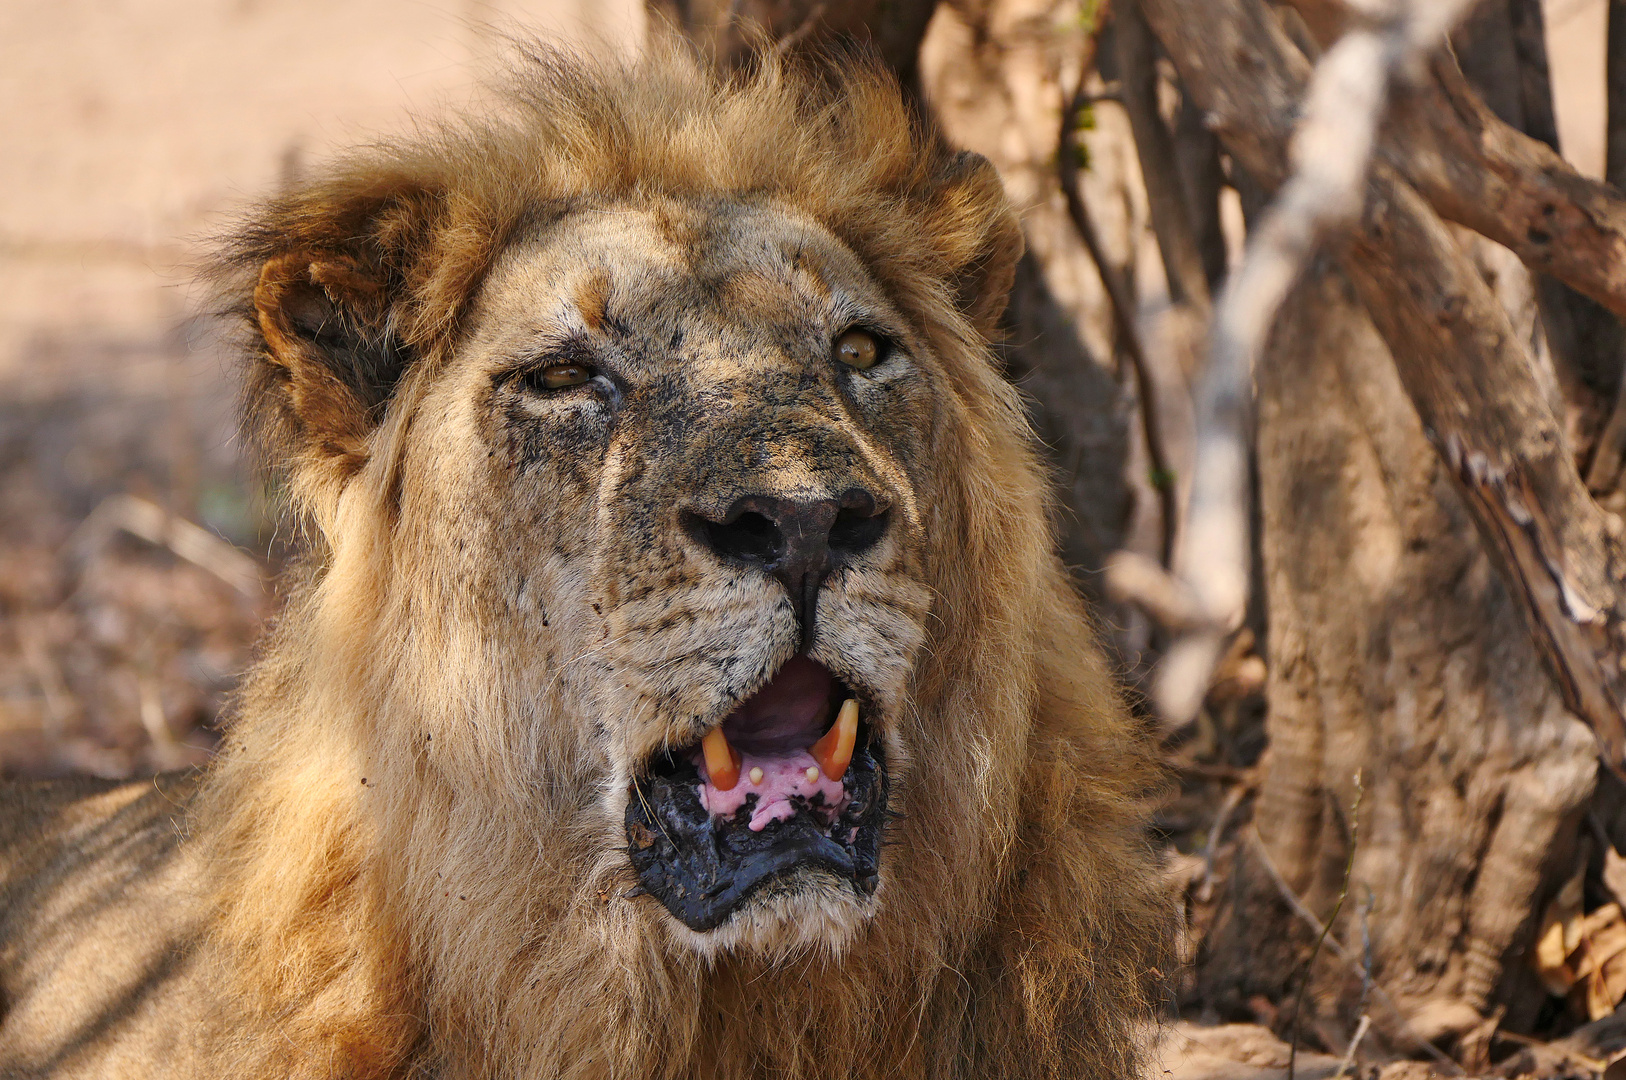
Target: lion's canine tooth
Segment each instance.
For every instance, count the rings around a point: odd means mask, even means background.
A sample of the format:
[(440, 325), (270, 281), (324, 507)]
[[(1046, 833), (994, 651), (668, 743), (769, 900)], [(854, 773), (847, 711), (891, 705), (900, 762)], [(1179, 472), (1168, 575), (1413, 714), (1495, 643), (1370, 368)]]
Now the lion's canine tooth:
[(810, 753), (820, 764), (825, 775), (831, 779), (839, 781), (843, 776), (851, 760), (856, 738), (858, 718), (858, 705), (855, 699), (847, 699), (843, 703), (833, 726), (810, 749)]
[(737, 783), (740, 775), (741, 757), (728, 742), (720, 727), (716, 727), (707, 733), (702, 740), (703, 755), (711, 785), (721, 791), (731, 790)]

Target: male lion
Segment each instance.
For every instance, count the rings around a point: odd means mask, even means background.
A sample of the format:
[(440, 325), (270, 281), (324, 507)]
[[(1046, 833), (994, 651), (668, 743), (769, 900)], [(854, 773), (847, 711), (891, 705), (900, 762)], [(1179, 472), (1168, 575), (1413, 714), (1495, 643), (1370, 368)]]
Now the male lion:
[(0, 846), (0, 1070), (6, 1077), (1123, 1077), (1135, 1074), (1168, 923), (1142, 828), (1158, 770), (1115, 693), (1048, 533), (1046, 484), (1018, 395), (1002, 380), (989, 350), (1022, 243), (993, 168), (930, 139), (882, 71), (841, 59), (807, 71), (774, 60), (729, 83), (674, 55), (597, 68), (545, 54), (528, 59), (502, 112), (346, 158), (261, 207), (228, 247), (222, 280), (246, 327), (250, 421), (311, 527), (312, 549), (240, 698), (219, 759), (199, 777), (126, 785), (12, 786)]

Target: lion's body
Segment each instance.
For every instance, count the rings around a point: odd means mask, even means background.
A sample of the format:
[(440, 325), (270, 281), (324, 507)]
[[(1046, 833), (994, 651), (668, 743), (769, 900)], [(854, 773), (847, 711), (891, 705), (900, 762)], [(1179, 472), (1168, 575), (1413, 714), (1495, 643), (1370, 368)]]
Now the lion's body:
[[(669, 57), (610, 73), (548, 59), (519, 82), (512, 116), (349, 161), (263, 210), (232, 248), (225, 286), (248, 320), (250, 415), (316, 533), (316, 548), (240, 698), (224, 750), (194, 794), (127, 788), (9, 812), (0, 861), (12, 901), (0, 924), (0, 1072), (8, 1076), (873, 1077), (1125, 1076), (1135, 1069), (1167, 926), (1142, 828), (1157, 769), (1113, 689), (1081, 608), (1051, 548), (1044, 479), (1020, 405), (988, 354), (1021, 240), (992, 171), (923, 139), (886, 80), (860, 65), (843, 91), (778, 68), (730, 88)], [(716, 927), (684, 924), (638, 889), (622, 819), (645, 777), (801, 656), (861, 698), (891, 794), (876, 886), (805, 868), (753, 894)], [(731, 501), (846, 499), (860, 489), (881, 539), (853, 545), (802, 611), (777, 583), (707, 548)], [(885, 362), (859, 374), (828, 364), (828, 342), (855, 322), (889, 343)]]

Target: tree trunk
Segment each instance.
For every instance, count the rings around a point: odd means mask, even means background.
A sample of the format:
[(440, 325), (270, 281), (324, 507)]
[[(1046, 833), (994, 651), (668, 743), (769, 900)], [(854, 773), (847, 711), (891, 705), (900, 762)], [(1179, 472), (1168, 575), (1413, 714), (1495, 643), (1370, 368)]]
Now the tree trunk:
[[(1354, 841), (1349, 897), (1335, 931), (1351, 957), (1371, 956), (1371, 974), (1400, 1012), (1368, 1002), (1374, 1024), (1397, 1048), (1467, 1029), (1498, 1002), (1529, 1024), (1544, 994), (1520, 965), (1505, 962), (1522, 946), (1554, 866), (1564, 867), (1595, 774), (1595, 746), (1546, 679), (1522, 621), (1487, 557), (1445, 466), (1430, 448), (1384, 345), (1342, 274), (1324, 261), (1288, 300), (1256, 375), (1264, 558), (1269, 612), (1268, 762), (1253, 815), (1265, 854), (1249, 849), (1233, 876), (1233, 904), (1210, 938), (1201, 991), (1224, 1014), (1242, 1014), (1255, 993), (1282, 1000), (1312, 935), (1283, 902), (1264, 857), (1308, 909), (1325, 920), (1337, 901)], [(1363, 994), (1359, 969), (1330, 958), (1317, 968), (1313, 1000), (1322, 1040), (1341, 1051)], [(1297, 940), (1302, 948), (1260, 963), (1259, 941)]]

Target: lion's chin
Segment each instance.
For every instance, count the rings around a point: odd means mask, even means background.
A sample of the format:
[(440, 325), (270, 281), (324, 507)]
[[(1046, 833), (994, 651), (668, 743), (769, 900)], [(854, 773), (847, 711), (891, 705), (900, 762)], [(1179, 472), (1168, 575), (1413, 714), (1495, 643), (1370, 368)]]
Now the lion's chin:
[(674, 920), (668, 924), (674, 941), (708, 959), (729, 955), (753, 955), (769, 962), (816, 951), (838, 960), (876, 911), (878, 896), (857, 894), (850, 886), (816, 870), (793, 875), (782, 882), (783, 888), (756, 895), (739, 907), (725, 923), (710, 931), (696, 932)]
[(733, 773), (725, 779), (714, 765), (712, 748), (686, 747), (658, 755), (630, 780), (625, 815), (628, 855), (643, 891), (659, 901), (677, 922), (714, 948), (783, 949), (819, 944), (841, 948), (870, 912), (878, 885), (881, 836), (887, 816), (887, 778), (880, 744), (868, 726), (856, 724), (856, 703), (843, 712), (848, 727), (841, 768), (821, 771), (814, 759), (829, 763), (830, 703), (852, 693), (821, 665), (799, 656), (705, 737), (721, 744), (722, 761)]

